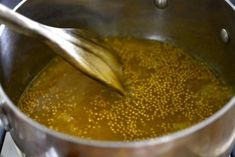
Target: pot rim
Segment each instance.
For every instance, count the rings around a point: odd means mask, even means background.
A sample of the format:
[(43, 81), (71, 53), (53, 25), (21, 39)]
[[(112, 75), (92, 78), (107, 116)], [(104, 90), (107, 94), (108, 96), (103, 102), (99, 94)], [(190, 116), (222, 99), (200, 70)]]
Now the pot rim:
[[(2, 104), (10, 108), (17, 116), (22, 118), (26, 123), (35, 128), (41, 131), (46, 133), (51, 136), (59, 139), (74, 143), (79, 144), (96, 147), (107, 148), (133, 148), (147, 146), (158, 145), (177, 140), (183, 137), (188, 136), (203, 129), (204, 128), (217, 120), (228, 112), (231, 108), (235, 107), (235, 96), (232, 97), (224, 107), (219, 110), (211, 116), (204, 120), (188, 128), (175, 132), (169, 134), (164, 136), (149, 139), (137, 141), (130, 142), (114, 141), (104, 141), (96, 140), (84, 139), (70, 135), (55, 131), (35, 121), (24, 114), (10, 99), (4, 91), (4, 90), (1, 84), (0, 85), (0, 98), (3, 99), (0, 104)], [(27, 2), (27, 0), (23, 0), (12, 10), (16, 11), (21, 7)], [(4, 32), (5, 27), (6, 26), (2, 25), (0, 27), (0, 35), (1, 37), (3, 30)]]

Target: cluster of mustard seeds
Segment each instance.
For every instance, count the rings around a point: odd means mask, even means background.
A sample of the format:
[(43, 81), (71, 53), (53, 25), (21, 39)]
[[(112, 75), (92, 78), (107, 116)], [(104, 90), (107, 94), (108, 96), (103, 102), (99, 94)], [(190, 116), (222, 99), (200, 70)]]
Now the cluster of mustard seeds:
[(55, 58), (51, 62), (29, 86), (23, 94), (18, 104), (21, 110), (34, 119), (52, 129), (83, 138), (101, 140), (126, 141), (133, 141), (152, 138), (164, 135), (186, 128), (207, 118), (220, 109), (233, 95), (233, 90), (215, 75), (206, 64), (193, 58), (182, 50), (171, 45), (150, 40), (127, 38), (107, 38), (106, 42), (112, 46), (118, 53), (123, 63), (123, 78), (125, 86), (128, 91), (128, 95), (123, 97), (114, 92), (84, 75), (59, 58)]

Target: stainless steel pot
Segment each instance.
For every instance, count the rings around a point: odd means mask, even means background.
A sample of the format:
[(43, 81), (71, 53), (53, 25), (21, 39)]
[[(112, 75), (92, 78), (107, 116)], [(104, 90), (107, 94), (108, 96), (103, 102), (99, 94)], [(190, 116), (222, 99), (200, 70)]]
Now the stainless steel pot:
[[(41, 125), (24, 115), (15, 105), (24, 89), (33, 78), (49, 61), (53, 57), (53, 53), (44, 45), (36, 41), (12, 32), (7, 29), (2, 27), (1, 42), (0, 69), (1, 89), (0, 87), (1, 109), (1, 118), (2, 124), (11, 134), (14, 140), (21, 150), (31, 157), (141, 157), (227, 157), (235, 143), (235, 98), (231, 99), (222, 109), (204, 121), (190, 128), (165, 136), (149, 140), (125, 143), (123, 142), (111, 142), (87, 140), (77, 138), (59, 133), (49, 129)], [(233, 5), (221, 0), (169, 0), (168, 5), (165, 0), (80, 0), (71, 0), (67, 1), (61, 0), (34, 0), (22, 2), (18, 7), (17, 11), (33, 19), (43, 23), (55, 26), (74, 27), (85, 28), (96, 31), (103, 36), (112, 35), (127, 36), (131, 36), (154, 39), (173, 43), (188, 50), (193, 55), (202, 59), (212, 66), (219, 76), (223, 76), (231, 85), (235, 87), (235, 53), (234, 49), (235, 41), (235, 13)]]

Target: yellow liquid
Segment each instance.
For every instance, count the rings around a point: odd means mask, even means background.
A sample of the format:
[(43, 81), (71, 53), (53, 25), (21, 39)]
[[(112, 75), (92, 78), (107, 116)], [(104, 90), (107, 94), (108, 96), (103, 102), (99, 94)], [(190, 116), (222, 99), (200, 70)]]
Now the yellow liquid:
[(186, 128), (207, 118), (220, 109), (234, 94), (231, 88), (217, 78), (206, 64), (196, 60), (182, 50), (171, 45), (149, 40), (128, 38), (107, 38), (106, 42), (111, 45), (118, 52), (123, 64), (123, 76), (130, 95), (122, 97), (104, 86), (91, 79), (79, 72), (60, 58), (54, 58), (50, 63), (33, 81), (24, 92), (18, 104), (21, 110), (34, 119), (52, 129), (83, 138), (101, 140), (124, 141), (133, 141), (152, 138), (164, 135)]

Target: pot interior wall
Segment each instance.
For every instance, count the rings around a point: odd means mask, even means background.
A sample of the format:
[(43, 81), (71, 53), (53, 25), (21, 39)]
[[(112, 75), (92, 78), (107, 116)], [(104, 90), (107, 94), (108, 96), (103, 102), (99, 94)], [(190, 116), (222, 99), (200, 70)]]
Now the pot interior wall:
[[(233, 61), (235, 54), (233, 50), (234, 40), (232, 39), (235, 33), (233, 29), (235, 24), (233, 11), (224, 1), (214, 0), (206, 0), (202, 1), (194, 0), (173, 0), (169, 1), (169, 6), (163, 10), (157, 8), (152, 0), (148, 1), (142, 0), (128, 0), (124, 1), (110, 0), (72, 0), (68, 1), (60, 0), (52, 0), (48, 1), (42, 0), (27, 1), (18, 11), (23, 14), (33, 19), (46, 24), (59, 27), (72, 27), (85, 28), (96, 32), (102, 36), (132, 36), (140, 38), (147, 38), (172, 43), (185, 49), (194, 56), (207, 62), (219, 76), (221, 76), (233, 86), (235, 86), (235, 62)], [(36, 40), (28, 38), (5, 29), (1, 37), (1, 77), (1, 83), (9, 97), (16, 103), (24, 89), (35, 76), (49, 61), (54, 55), (48, 47)], [(219, 35), (220, 29), (224, 27), (228, 29), (231, 36), (230, 44), (225, 44), (220, 40)]]

